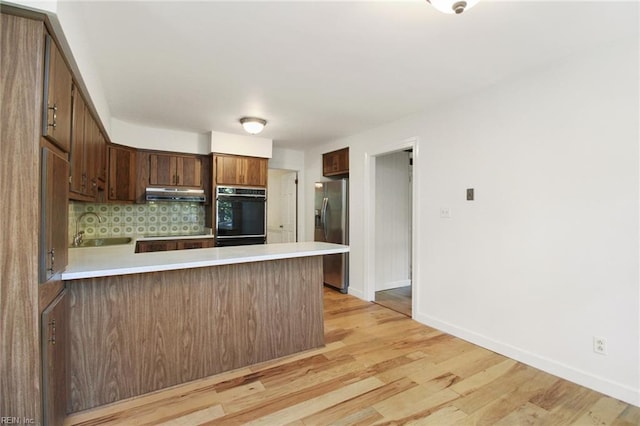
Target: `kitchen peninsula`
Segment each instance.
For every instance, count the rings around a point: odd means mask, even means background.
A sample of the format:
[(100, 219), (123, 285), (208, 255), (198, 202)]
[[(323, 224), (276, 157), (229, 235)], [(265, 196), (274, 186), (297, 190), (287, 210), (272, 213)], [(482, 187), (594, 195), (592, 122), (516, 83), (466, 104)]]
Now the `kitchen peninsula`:
[(349, 248), (341, 245), (311, 242), (211, 248), (134, 254), (135, 241), (127, 245), (70, 250), (69, 264), (62, 276), (69, 295), (68, 338), (70, 412), (75, 412), (230, 370), (322, 346), (324, 342), (322, 287), (322, 255), (348, 252)]

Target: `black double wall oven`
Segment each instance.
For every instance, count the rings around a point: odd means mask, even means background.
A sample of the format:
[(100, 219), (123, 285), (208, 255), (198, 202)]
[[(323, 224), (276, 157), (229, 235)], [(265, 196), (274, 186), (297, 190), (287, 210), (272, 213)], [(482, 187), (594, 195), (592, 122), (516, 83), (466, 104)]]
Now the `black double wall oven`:
[(264, 244), (266, 240), (266, 208), (267, 192), (265, 188), (261, 188), (226, 186), (216, 186), (216, 246), (231, 246), (257, 244)]

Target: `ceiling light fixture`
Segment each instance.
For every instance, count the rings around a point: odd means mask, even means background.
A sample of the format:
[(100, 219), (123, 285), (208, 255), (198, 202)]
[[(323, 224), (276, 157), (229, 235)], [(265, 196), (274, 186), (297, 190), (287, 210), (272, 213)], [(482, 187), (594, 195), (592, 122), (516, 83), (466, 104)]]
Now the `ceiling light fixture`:
[(245, 131), (251, 134), (257, 134), (261, 132), (264, 128), (267, 123), (266, 120), (254, 117), (244, 117), (239, 120), (243, 127)]
[(450, 14), (460, 14), (474, 6), (479, 0), (427, 0), (432, 6), (438, 10), (443, 13)]

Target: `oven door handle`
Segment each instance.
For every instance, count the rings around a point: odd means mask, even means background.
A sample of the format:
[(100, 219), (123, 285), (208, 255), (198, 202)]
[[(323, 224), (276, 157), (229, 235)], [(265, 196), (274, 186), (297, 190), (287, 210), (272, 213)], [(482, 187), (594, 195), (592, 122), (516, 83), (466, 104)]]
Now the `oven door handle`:
[(257, 199), (262, 199), (266, 200), (266, 195), (260, 194), (218, 194), (216, 199), (227, 199), (225, 198), (232, 199), (238, 198)]

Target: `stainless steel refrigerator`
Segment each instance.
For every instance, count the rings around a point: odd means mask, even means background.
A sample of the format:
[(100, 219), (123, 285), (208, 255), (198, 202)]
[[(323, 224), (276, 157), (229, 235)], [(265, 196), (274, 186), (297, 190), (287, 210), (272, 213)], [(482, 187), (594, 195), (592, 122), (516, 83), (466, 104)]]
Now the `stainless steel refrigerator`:
[[(327, 242), (347, 245), (349, 241), (348, 222), (348, 179), (342, 179), (325, 182), (316, 182), (315, 187), (315, 237), (315, 241)], [(344, 293), (348, 291), (348, 253), (323, 256), (324, 283)]]

